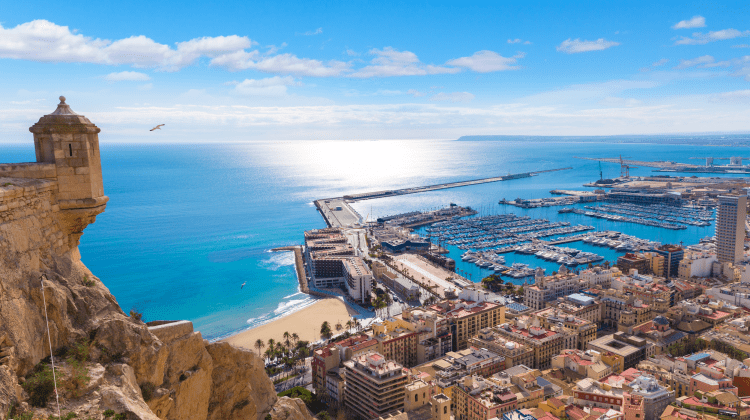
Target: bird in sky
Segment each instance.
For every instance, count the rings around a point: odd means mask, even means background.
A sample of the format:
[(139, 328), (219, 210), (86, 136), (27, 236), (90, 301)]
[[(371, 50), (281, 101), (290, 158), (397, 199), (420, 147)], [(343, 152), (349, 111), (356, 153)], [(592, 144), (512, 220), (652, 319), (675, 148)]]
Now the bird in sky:
[(246, 284), (246, 282), (243, 282), (242, 286), (241, 284), (241, 290)]
[(161, 130), (162, 129), (160, 128), (166, 124), (160, 124), (155, 127), (149, 130), (152, 131), (157, 130), (157, 129)]

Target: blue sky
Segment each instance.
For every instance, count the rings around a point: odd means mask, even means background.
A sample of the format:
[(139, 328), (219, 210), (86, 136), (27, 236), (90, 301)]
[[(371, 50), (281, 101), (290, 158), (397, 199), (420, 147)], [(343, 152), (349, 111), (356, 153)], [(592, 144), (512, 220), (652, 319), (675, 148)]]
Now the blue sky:
[[(197, 141), (242, 140), (455, 138), (470, 134), (589, 135), (750, 131), (750, 10), (746, 2), (574, 2), (415, 2), (230, 2), (200, 5), (181, 2), (101, 2), (6, 2), (0, 12), (0, 142), (28, 141), (28, 127), (40, 116), (53, 110), (59, 95), (64, 94), (73, 108), (91, 118), (114, 141)], [(150, 133), (147, 128), (160, 123), (167, 124), (162, 132)]]

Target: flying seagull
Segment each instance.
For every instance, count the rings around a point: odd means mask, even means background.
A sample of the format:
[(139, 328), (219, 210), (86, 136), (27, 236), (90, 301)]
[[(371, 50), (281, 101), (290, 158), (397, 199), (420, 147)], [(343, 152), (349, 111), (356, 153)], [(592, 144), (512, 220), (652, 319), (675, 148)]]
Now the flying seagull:
[(241, 284), (241, 290), (246, 284), (246, 282), (243, 282), (242, 286)]
[(160, 128), (166, 124), (160, 124), (155, 127), (149, 130), (152, 131), (157, 130), (157, 129), (161, 130), (162, 129)]

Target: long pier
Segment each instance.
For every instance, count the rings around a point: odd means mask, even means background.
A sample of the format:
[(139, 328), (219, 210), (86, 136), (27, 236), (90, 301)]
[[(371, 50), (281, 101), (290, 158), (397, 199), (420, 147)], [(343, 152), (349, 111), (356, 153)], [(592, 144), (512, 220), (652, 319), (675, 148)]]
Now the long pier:
[(314, 203), (329, 227), (345, 227), (363, 223), (362, 218), (348, 203), (364, 200), (427, 192), (436, 190), (447, 189), (480, 184), (526, 178), (545, 173), (572, 169), (572, 167), (560, 168), (515, 174), (447, 183), (401, 189), (380, 191), (346, 195), (342, 197), (331, 198), (315, 200)]
[(515, 174), (470, 180), (424, 186), (393, 190), (389, 190), (347, 195), (342, 197), (349, 202), (354, 202), (363, 200), (381, 198), (393, 196), (418, 193), (437, 190), (454, 188), (472, 185), (495, 182), (517, 179), (526, 178), (544, 173), (573, 169), (571, 167), (562, 168), (538, 171)]

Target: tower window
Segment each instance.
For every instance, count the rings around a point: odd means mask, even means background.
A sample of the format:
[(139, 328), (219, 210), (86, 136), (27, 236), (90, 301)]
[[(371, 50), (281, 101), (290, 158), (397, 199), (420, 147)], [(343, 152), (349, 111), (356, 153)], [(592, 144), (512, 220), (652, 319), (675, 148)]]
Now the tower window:
[(69, 144), (69, 152), (71, 158), (73, 155), (72, 148), (72, 144)]

